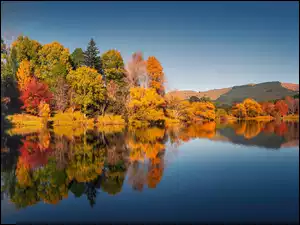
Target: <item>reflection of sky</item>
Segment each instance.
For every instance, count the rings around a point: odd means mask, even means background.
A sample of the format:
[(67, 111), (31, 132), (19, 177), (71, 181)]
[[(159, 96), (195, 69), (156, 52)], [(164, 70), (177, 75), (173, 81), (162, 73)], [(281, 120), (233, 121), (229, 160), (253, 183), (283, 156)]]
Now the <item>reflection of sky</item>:
[(22, 33), (45, 44), (57, 40), (72, 51), (77, 47), (85, 48), (90, 38), (94, 37), (101, 53), (111, 48), (120, 50), (126, 62), (132, 52), (140, 50), (144, 52), (145, 57), (152, 55), (156, 56), (161, 62), (167, 77), (167, 88), (172, 89), (193, 89), (198, 91), (266, 81), (299, 82), (299, 6), (297, 2), (235, 2), (188, 2), (72, 2), (6, 2), (1, 5), (1, 33), (7, 38)]

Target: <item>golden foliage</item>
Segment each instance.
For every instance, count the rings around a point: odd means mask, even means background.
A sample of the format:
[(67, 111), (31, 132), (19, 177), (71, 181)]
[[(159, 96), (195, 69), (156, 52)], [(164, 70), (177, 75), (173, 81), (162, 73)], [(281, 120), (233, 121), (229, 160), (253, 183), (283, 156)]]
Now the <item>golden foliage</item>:
[(134, 123), (134, 121), (149, 121), (147, 122), (162, 120), (164, 117), (162, 106), (165, 102), (163, 98), (159, 95), (157, 93), (155, 89), (151, 88), (147, 89), (139, 87), (133, 87), (135, 88), (130, 88), (130, 101), (128, 107), (129, 121), (130, 123)]
[(165, 92), (165, 88), (164, 85), (165, 79), (163, 69), (160, 63), (154, 56), (150, 56), (147, 61), (147, 71), (150, 81), (149, 86), (157, 91), (157, 93), (163, 96)]
[(249, 98), (248, 98), (243, 101), (243, 104), (245, 107), (247, 114), (248, 117), (253, 117), (261, 115), (263, 111), (262, 112), (262, 108), (261, 105), (254, 100)]
[(106, 116), (101, 116), (97, 117), (97, 125), (101, 126), (106, 125), (123, 125), (125, 124), (125, 120), (121, 117), (123, 116), (117, 115), (104, 115)]
[(19, 127), (28, 126), (32, 126), (38, 128), (42, 128), (44, 125), (42, 121), (42, 118), (35, 116), (27, 114), (13, 114), (15, 115), (11, 115), (7, 116), (7, 118), (14, 126)]
[(51, 119), (53, 122), (53, 126), (70, 126), (74, 127), (74, 128), (83, 126), (84, 127), (88, 127), (93, 128), (94, 124), (94, 119), (87, 118), (84, 114), (78, 111), (72, 112), (69, 111), (65, 112), (57, 112)]
[(31, 69), (30, 62), (27, 60), (23, 60), (20, 64), (16, 76), (17, 74), (17, 78), (19, 89), (22, 91), (26, 88), (28, 84), (31, 80), (32, 78), (31, 73)]

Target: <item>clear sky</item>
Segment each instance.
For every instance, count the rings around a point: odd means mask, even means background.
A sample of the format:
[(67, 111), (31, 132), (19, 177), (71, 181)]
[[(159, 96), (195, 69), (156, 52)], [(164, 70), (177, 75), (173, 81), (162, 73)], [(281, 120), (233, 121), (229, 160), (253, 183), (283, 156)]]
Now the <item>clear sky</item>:
[(250, 83), (257, 83), (269, 81), (277, 81), (299, 83), (299, 5), (298, 1), (290, 2), (85, 2), (15, 2), (11, 1), (1, 3), (1, 34), (5, 39), (22, 34), (38, 41), (43, 44), (55, 41), (60, 42), (72, 52), (76, 47), (86, 48), (88, 42), (92, 36), (101, 52), (114, 48), (120, 50), (126, 63), (132, 53), (141, 50), (146, 58), (152, 54), (160, 60), (168, 80), (167, 89), (189, 89), (200, 91)]

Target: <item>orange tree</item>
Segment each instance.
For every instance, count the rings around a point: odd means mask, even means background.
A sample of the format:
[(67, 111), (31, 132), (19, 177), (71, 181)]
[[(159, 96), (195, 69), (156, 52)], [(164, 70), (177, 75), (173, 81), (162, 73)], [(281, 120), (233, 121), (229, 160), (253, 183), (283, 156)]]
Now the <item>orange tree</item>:
[(160, 63), (154, 56), (150, 56), (147, 61), (147, 72), (150, 80), (149, 85), (150, 87), (155, 89), (157, 92), (159, 94), (163, 96), (165, 93), (165, 89), (164, 85), (165, 79), (163, 69)]

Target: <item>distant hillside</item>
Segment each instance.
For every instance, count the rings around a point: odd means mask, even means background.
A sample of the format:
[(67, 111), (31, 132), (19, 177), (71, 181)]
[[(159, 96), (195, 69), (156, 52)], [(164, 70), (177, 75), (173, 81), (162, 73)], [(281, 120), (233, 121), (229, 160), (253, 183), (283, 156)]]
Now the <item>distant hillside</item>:
[(299, 84), (284, 83), (276, 82), (268, 82), (264, 83), (254, 84), (249, 84), (240, 86), (236, 86), (228, 88), (216, 89), (203, 92), (198, 92), (189, 90), (177, 91), (173, 91), (166, 94), (168, 95), (177, 96), (188, 100), (191, 96), (195, 96), (199, 98), (206, 96), (215, 101), (224, 104), (231, 104), (234, 102), (240, 102), (247, 98), (252, 98), (258, 101), (265, 101), (270, 100), (279, 99), (286, 96), (292, 96), (299, 93)]

